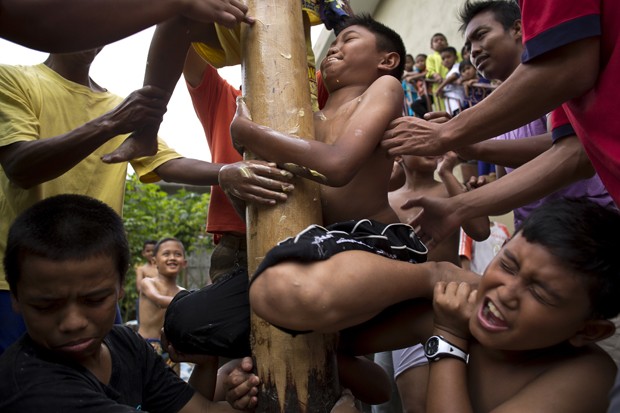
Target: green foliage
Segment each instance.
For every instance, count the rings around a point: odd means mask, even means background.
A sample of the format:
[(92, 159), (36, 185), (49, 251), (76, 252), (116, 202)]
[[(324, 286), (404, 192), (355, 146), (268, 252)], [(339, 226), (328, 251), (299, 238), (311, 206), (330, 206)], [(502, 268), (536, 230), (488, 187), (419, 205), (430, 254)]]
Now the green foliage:
[(213, 248), (211, 237), (205, 234), (205, 223), (210, 194), (199, 194), (187, 191), (183, 189), (174, 194), (169, 195), (156, 184), (142, 184), (135, 173), (127, 177), (123, 213), (123, 220), (127, 232), (132, 258), (132, 265), (128, 274), (125, 289), (126, 294), (121, 303), (121, 309), (124, 321), (135, 318), (135, 305), (137, 297), (137, 292), (135, 286), (135, 267), (144, 263), (141, 252), (144, 241), (150, 239), (157, 240), (166, 237), (176, 237), (185, 245), (187, 255), (191, 255), (193, 251)]

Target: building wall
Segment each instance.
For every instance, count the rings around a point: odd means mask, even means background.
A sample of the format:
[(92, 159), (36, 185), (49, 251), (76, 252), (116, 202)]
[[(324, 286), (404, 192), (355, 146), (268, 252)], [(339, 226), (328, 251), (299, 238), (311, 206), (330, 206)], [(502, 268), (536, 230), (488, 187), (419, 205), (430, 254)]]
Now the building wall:
[[(365, 12), (371, 14), (374, 18), (390, 27), (399, 33), (403, 39), (408, 53), (415, 55), (421, 53), (428, 54), (432, 52), (430, 48), (430, 38), (435, 33), (440, 32), (445, 34), (450, 45), (460, 50), (464, 43), (463, 37), (458, 31), (459, 24), (457, 18), (458, 10), (465, 0), (350, 0), (354, 12)], [(314, 50), (319, 63), (325, 55), (328, 46), (334, 39), (333, 34), (323, 29), (315, 44)]]
[[(378, 4), (373, 15), (375, 19), (387, 25), (399, 33), (403, 39), (408, 53), (415, 55), (419, 53), (430, 54), (432, 51), (430, 47), (430, 39), (433, 34), (440, 32), (446, 35), (450, 46), (455, 47), (459, 52), (464, 43), (463, 36), (457, 31), (460, 25), (457, 18), (458, 11), (465, 0), (382, 0)], [(355, 0), (351, 2), (355, 5)]]

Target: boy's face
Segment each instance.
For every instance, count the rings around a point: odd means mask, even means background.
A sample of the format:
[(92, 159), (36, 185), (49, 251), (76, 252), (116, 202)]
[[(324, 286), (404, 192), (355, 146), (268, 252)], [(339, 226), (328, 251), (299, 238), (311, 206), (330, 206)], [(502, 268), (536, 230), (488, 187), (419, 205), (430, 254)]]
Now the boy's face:
[(148, 261), (146, 262), (150, 262), (154, 252), (155, 244), (148, 244), (146, 245), (145, 245), (142, 251), (142, 256)]
[(477, 73), (474, 67), (469, 65), (462, 68), (461, 72), (461, 76), (462, 80), (468, 80), (473, 79), (476, 77)]
[(182, 268), (185, 268), (186, 264), (185, 253), (182, 245), (176, 241), (171, 240), (165, 242), (160, 245), (154, 261), (158, 271), (161, 275), (168, 276), (176, 276)]
[(116, 306), (123, 293), (120, 283), (120, 278), (114, 260), (104, 255), (81, 260), (56, 261), (34, 256), (25, 257), (21, 266), (21, 276), (17, 284), (17, 295), (13, 301), (15, 309), (22, 314), (30, 337), (38, 344), (64, 358), (71, 359), (83, 364), (99, 355), (103, 340), (112, 327), (116, 314)]
[(448, 68), (448, 69), (452, 68), (452, 67), (456, 61), (456, 55), (451, 52), (442, 52), (441, 55), (442, 61), (442, 65)]
[(492, 12), (488, 11), (476, 15), (467, 26), (465, 32), (466, 42), (470, 43), (470, 61), (485, 78), (490, 79), (506, 80), (519, 65), (522, 51), (520, 23), (510, 30), (506, 31), (500, 22), (496, 20), (495, 16)]
[(448, 45), (447, 39), (445, 37), (441, 35), (436, 35), (438, 36), (434, 36), (431, 40), (431, 48), (436, 51), (439, 51), (447, 47)]
[(421, 72), (423, 72), (426, 68), (426, 60), (424, 57), (420, 56), (415, 58), (415, 67)]
[(476, 306), (469, 323), (471, 333), (483, 346), (496, 349), (517, 351), (546, 348), (564, 342), (572, 337), (583, 328), (591, 312), (590, 300), (582, 278), (566, 266), (543, 246), (529, 242), (519, 233), (504, 247), (491, 263), (485, 272), (478, 287)]
[(405, 63), (405, 70), (408, 71), (412, 71), (415, 63), (414, 59), (410, 56), (406, 56)]
[[(346, 82), (348, 84), (356, 82), (358, 78), (362, 77), (360, 80), (365, 82), (374, 81), (376, 77), (376, 71), (370, 71), (370, 67), (377, 67), (381, 59), (382, 54), (377, 49), (376, 36), (365, 27), (353, 25), (341, 31), (328, 50), (327, 55), (321, 63), (321, 72), (328, 88), (331, 91)], [(363, 68), (368, 68), (368, 70), (360, 70)]]

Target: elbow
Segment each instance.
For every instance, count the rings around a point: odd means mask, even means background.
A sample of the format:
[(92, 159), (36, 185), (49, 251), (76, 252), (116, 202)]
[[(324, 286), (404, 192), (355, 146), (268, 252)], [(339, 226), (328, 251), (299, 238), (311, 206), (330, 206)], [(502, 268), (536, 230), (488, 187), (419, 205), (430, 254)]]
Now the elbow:
[(595, 174), (595, 171), (588, 157), (584, 155), (585, 156), (580, 156), (579, 160), (578, 160), (575, 172), (575, 177), (580, 180), (592, 178)]
[(486, 227), (481, 227), (479, 226), (465, 230), (466, 234), (474, 240), (478, 242), (481, 242), (487, 240), (490, 235), (490, 227), (487, 223)]
[(32, 174), (26, 172), (22, 173), (12, 170), (12, 168), (5, 168), (5, 173), (7, 177), (11, 184), (16, 186), (24, 190), (28, 190), (43, 182), (34, 178), (36, 177), (31, 176)]
[(324, 173), (326, 184), (331, 187), (342, 187), (350, 183), (354, 178), (357, 173), (357, 169), (351, 166), (347, 166), (344, 160), (337, 159), (333, 160), (329, 160), (327, 163), (328, 167), (324, 169)]

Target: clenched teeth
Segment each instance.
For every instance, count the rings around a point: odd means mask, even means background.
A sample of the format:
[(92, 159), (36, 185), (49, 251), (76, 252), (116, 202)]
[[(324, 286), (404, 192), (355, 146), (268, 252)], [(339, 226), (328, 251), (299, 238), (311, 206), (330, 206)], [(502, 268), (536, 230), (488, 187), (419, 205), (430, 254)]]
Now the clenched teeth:
[(493, 314), (493, 316), (503, 321), (505, 320), (495, 305), (490, 301), (488, 301), (487, 307), (489, 311)]

